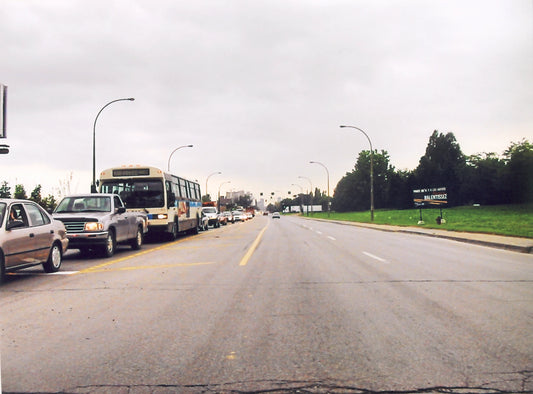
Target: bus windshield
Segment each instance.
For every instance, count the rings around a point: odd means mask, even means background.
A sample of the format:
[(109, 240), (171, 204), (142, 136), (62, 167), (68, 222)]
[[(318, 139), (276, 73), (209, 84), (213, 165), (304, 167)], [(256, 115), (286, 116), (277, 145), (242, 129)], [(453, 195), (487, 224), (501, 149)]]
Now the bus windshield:
[(102, 183), (101, 192), (119, 194), (127, 208), (151, 208), (164, 207), (164, 188), (162, 180), (149, 180), (133, 179), (131, 180), (115, 180), (109, 181), (107, 180)]

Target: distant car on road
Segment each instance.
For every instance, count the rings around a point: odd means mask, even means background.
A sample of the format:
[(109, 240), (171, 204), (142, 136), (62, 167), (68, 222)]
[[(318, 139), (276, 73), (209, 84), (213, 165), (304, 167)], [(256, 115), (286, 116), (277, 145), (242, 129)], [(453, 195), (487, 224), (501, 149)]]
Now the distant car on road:
[(5, 273), (29, 267), (35, 265), (42, 264), (45, 272), (55, 272), (59, 270), (62, 262), (62, 256), (66, 252), (68, 245), (65, 226), (59, 221), (53, 219), (47, 212), (34, 202), (26, 200), (12, 199), (0, 199), (0, 282), (3, 281)]
[(219, 227), (220, 225), (218, 217), (218, 212), (216, 207), (214, 206), (203, 206), (202, 209), (203, 214), (209, 218), (208, 223), (215, 228)]
[(233, 216), (235, 222), (240, 221), (244, 221), (247, 219), (245, 214), (244, 213), (244, 212), (236, 210), (232, 212)]
[(223, 213), (219, 213), (218, 216), (219, 225), (227, 225), (228, 222), (228, 218)]
[(229, 211), (225, 211), (221, 214), (227, 218), (227, 222), (235, 223), (234, 222), (233, 214)]
[(272, 215), (273, 220), (275, 218), (281, 219), (280, 218), (280, 213), (278, 212), (274, 212)]

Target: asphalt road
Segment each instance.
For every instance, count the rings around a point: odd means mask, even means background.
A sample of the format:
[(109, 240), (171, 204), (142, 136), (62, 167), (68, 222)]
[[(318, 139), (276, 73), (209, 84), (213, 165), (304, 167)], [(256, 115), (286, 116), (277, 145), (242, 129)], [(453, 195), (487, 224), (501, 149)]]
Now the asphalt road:
[(82, 258), (74, 251), (68, 253), (59, 275), (44, 275), (39, 268), (11, 275), (0, 288), (1, 366), (3, 392), (135, 393), (200, 392), (307, 392), (410, 392), (490, 392), (532, 392), (533, 384), (533, 256), (440, 239), (304, 220), (296, 217), (258, 217), (248, 222), (231, 225), (173, 242), (151, 241), (139, 253), (123, 247), (112, 259)]

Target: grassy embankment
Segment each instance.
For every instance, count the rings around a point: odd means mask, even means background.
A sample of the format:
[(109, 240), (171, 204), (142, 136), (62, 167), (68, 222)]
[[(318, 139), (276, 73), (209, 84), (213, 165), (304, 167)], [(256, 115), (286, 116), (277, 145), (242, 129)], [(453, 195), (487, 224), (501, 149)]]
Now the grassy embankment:
[[(455, 231), (474, 232), (533, 238), (533, 205), (528, 205), (472, 206), (466, 206), (443, 209), (443, 217), (447, 222), (438, 226), (436, 219), (440, 214), (439, 208), (426, 208), (422, 210), (422, 217), (425, 223), (421, 225), (417, 224), (420, 218), (419, 209), (395, 210), (374, 210), (374, 223), (404, 226), (415, 226), (427, 228), (435, 228)], [(370, 211), (363, 212), (330, 213), (330, 219), (359, 222), (370, 223)], [(317, 218), (327, 218), (327, 212), (311, 214)]]

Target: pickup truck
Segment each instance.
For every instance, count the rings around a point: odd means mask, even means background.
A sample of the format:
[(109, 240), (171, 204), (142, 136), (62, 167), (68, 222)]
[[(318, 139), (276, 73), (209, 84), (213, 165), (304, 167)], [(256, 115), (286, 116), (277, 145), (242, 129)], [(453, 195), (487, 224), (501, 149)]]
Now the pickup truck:
[(144, 236), (148, 230), (148, 222), (146, 214), (139, 212), (127, 212), (126, 208), (119, 195), (102, 193), (91, 194), (73, 195), (64, 197), (52, 213), (53, 218), (63, 222), (67, 231), (66, 235), (69, 240), (69, 248), (78, 249), (83, 253), (91, 250), (100, 251), (106, 258), (114, 255), (117, 244), (129, 244), (135, 250), (141, 249)]

